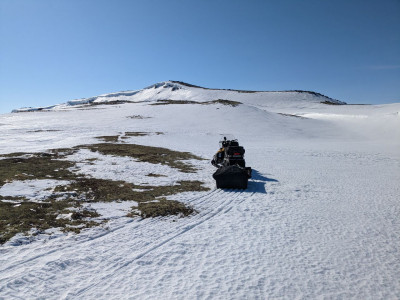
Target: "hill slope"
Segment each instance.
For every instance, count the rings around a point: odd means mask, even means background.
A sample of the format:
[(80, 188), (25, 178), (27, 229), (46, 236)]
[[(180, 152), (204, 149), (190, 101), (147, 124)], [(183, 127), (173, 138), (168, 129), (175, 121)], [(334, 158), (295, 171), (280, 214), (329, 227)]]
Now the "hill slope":
[(95, 97), (68, 101), (67, 103), (48, 107), (15, 109), (14, 112), (63, 109), (71, 106), (82, 105), (115, 104), (125, 102), (158, 101), (156, 100), (179, 100), (203, 102), (216, 100), (220, 99), (237, 101), (252, 105), (260, 105), (270, 107), (281, 106), (287, 106), (291, 107), (303, 104), (313, 105), (321, 103), (330, 104), (345, 104), (345, 103), (314, 92), (302, 91), (263, 92), (251, 91), (211, 89), (196, 86), (182, 82), (176, 81), (169, 81), (165, 82), (160, 82), (143, 89), (135, 91), (129, 91), (106, 94)]

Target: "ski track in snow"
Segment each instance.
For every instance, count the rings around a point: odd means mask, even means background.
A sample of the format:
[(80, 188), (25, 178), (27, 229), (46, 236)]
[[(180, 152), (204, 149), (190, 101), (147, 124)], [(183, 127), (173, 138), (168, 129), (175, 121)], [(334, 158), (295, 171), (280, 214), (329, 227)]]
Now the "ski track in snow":
[[(195, 207), (197, 214), (184, 218), (172, 217), (143, 219), (115, 216), (105, 225), (85, 230), (80, 235), (56, 233), (52, 236), (40, 235), (29, 244), (18, 245), (11, 243), (0, 246), (0, 299), (303, 299), (400, 299), (400, 119), (398, 115), (400, 104), (373, 106), (342, 106), (322, 105), (320, 96), (298, 93), (246, 93), (189, 88), (170, 83), (161, 83), (144, 90), (94, 97), (100, 101), (120, 99), (138, 102), (86, 110), (57, 105), (52, 112), (1, 115), (0, 152), (41, 151), (98, 142), (95, 136), (120, 135), (130, 131), (161, 132), (165, 134), (128, 138), (127, 142), (191, 152), (210, 159), (216, 149), (220, 133), (233, 133), (246, 150), (246, 163), (255, 169), (247, 190), (213, 190), (199, 193), (186, 193), (170, 197)], [(162, 166), (146, 166), (146, 170), (135, 170), (137, 164), (126, 158), (122, 159), (81, 151), (73, 156), (82, 172), (93, 176), (137, 182), (139, 174), (144, 182), (148, 172), (167, 172), (166, 183), (188, 178), (204, 181), (207, 187), (215, 185), (210, 175), (215, 169), (206, 161), (193, 161), (199, 169), (197, 174), (183, 174)], [(176, 105), (148, 106), (149, 102), (162, 99), (205, 101), (228, 99), (244, 102), (238, 107), (219, 105)], [(50, 187), (50, 182), (31, 182), (32, 187), (25, 191), (40, 197), (39, 186)], [(23, 194), (22, 181), (7, 185), (3, 192)], [(85, 165), (83, 161), (93, 155), (100, 158), (97, 165)], [(117, 166), (116, 162), (124, 162), (126, 175)], [(144, 119), (130, 118), (139, 115)]]
[[(103, 277), (102, 276), (100, 280), (96, 280), (96, 283), (79, 291), (75, 296), (81, 297), (89, 290), (94, 288), (99, 285), (105, 285), (103, 284), (111, 285), (106, 281), (120, 272), (123, 275), (127, 271), (124, 269), (134, 262), (143, 258), (147, 255), (152, 253), (156, 251), (167, 243), (185, 234), (191, 230), (221, 213), (225, 213), (229, 211), (232, 207), (232, 205), (237, 205), (247, 199), (239, 196), (242, 193), (237, 193), (233, 192), (234, 199), (231, 192), (226, 195), (220, 195), (228, 199), (221, 204), (209, 211), (205, 211), (204, 213), (200, 214), (198, 218), (194, 217), (192, 218), (191, 222), (189, 222), (180, 226), (171, 233), (170, 232), (167, 236), (163, 236), (163, 240), (161, 242), (157, 242), (153, 245), (150, 245), (145, 251), (138, 254), (134, 254), (133, 258), (129, 258), (124, 261), (123, 265), (118, 268), (114, 270), (108, 275)], [(207, 200), (216, 201), (215, 197), (211, 197)]]
[[(92, 242), (107, 235), (114, 233), (119, 230), (125, 228), (127, 223), (134, 223), (134, 227), (132, 229), (138, 228), (142, 226), (148, 226), (154, 223), (159, 221), (155, 218), (151, 218), (149, 219), (145, 219), (135, 220), (131, 219), (119, 226), (114, 227), (113, 229), (105, 230), (98, 234), (87, 237), (82, 240), (78, 240), (80, 245), (84, 245)], [(59, 247), (56, 249), (46, 252), (44, 252), (39, 255), (32, 257), (28, 260), (20, 262), (15, 262), (8, 267), (0, 270), (0, 272), (8, 271), (8, 272), (14, 269), (21, 268), (25, 267), (23, 265), (31, 262), (42, 257), (45, 257), (56, 252), (64, 251), (65, 249), (70, 248), (76, 246), (75, 244), (67, 244), (67, 245)], [(200, 200), (204, 198), (210, 194), (215, 193), (215, 190), (207, 194), (196, 199)], [(191, 200), (188, 202), (194, 204), (194, 200)]]
[[(161, 247), (168, 243), (220, 214), (226, 213), (242, 202), (251, 198), (251, 196), (255, 194), (248, 191), (244, 192), (213, 190), (212, 192), (198, 198), (193, 199), (188, 202), (201, 212), (192, 217), (178, 220), (176, 226), (172, 226), (174, 230), (164, 227), (163, 223), (156, 219), (135, 221), (124, 224), (125, 234), (128, 238), (122, 241), (118, 231), (121, 227), (115, 229), (106, 233), (82, 242), (44, 253), (28, 260), (12, 266), (6, 269), (0, 270), (0, 272), (6, 271), (10, 275), (5, 281), (5, 285), (13, 291), (14, 286), (19, 286), (26, 282), (35, 282), (35, 277), (42, 282), (49, 282), (53, 281), (59, 272), (68, 269), (71, 274), (77, 273), (74, 267), (81, 268), (81, 263), (75, 259), (76, 253), (89, 252), (87, 257), (84, 258), (85, 262), (98, 255), (103, 258), (101, 260), (109, 261), (113, 256), (118, 257), (118, 253), (113, 246), (106, 252), (104, 248), (100, 247), (100, 253), (93, 253), (93, 244), (99, 244), (112, 245), (116, 242), (113, 237), (117, 236), (118, 243), (124, 243), (125, 247), (129, 248), (132, 252), (120, 262), (111, 259), (112, 263), (110, 266), (95, 266), (96, 269), (100, 268), (103, 272), (93, 272), (93, 270), (87, 270), (91, 275), (91, 281), (96, 282), (82, 288), (80, 286), (80, 282), (86, 282), (87, 278), (85, 274), (75, 282), (71, 282), (69, 288), (73, 288), (79, 289), (77, 293), (69, 296), (81, 298), (89, 291), (99, 286), (104, 286), (110, 278), (119, 274), (123, 275), (129, 265), (156, 251)], [(153, 234), (145, 236), (147, 240), (145, 243), (141, 240), (130, 237), (136, 234), (141, 228), (145, 226), (147, 234), (150, 230)], [(43, 270), (40, 275), (29, 276), (29, 269), (34, 270), (39, 267)], [(18, 280), (14, 278), (19, 275), (22, 269), (25, 276)], [(50, 255), (58, 258), (53, 261), (47, 261)], [(213, 205), (217, 201), (221, 201), (217, 206)], [(69, 274), (62, 274), (63, 278)], [(44, 262), (39, 261), (44, 257)], [(98, 277), (92, 274), (99, 274)], [(156, 225), (156, 229), (151, 227)], [(29, 280), (25, 279), (30, 276)]]

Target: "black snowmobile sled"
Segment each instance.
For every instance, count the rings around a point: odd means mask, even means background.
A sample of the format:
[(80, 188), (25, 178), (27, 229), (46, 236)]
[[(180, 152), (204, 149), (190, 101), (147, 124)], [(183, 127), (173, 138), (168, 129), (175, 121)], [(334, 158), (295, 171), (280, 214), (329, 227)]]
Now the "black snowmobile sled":
[(220, 142), (220, 148), (214, 156), (211, 162), (216, 168), (217, 166), (217, 171), (213, 174), (213, 178), (216, 180), (216, 184), (217, 188), (227, 188), (246, 189), (248, 184), (248, 179), (251, 178), (251, 168), (245, 166), (245, 162), (244, 157), (245, 149), (240, 145), (236, 139), (227, 140), (225, 136)]

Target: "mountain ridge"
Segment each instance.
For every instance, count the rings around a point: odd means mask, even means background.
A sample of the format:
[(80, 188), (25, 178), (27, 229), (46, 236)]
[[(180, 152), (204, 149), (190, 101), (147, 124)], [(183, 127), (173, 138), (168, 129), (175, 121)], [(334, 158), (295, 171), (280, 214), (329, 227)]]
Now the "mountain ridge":
[[(321, 93), (305, 90), (284, 90), (278, 91), (280, 90), (266, 91), (245, 90), (233, 89), (229, 89), (213, 88), (209, 88), (195, 85), (181, 81), (169, 80), (171, 82), (181, 84), (190, 87), (200, 88), (210, 90), (216, 90), (231, 91), (235, 91), (241, 93), (258, 93), (279, 92), (284, 92), (282, 93), (288, 92), (307, 93), (312, 94), (318, 96), (325, 97), (331, 99), (335, 101), (339, 101), (339, 100), (329, 97)], [(345, 103), (346, 102), (340, 101), (341, 102)]]
[(258, 91), (227, 89), (220, 89), (203, 87), (180, 81), (169, 80), (153, 84), (142, 89), (123, 91), (98, 95), (93, 97), (70, 100), (64, 103), (43, 107), (27, 107), (13, 110), (11, 113), (41, 111), (63, 109), (74, 106), (105, 104), (119, 104), (129, 102), (168, 100), (193, 100), (203, 102), (221, 99), (243, 102), (250, 104), (254, 102), (265, 104), (276, 101), (292, 101), (309, 100), (310, 102), (317, 103), (337, 105), (344, 105), (348, 103), (337, 100), (316, 92), (299, 90), (277, 91)]

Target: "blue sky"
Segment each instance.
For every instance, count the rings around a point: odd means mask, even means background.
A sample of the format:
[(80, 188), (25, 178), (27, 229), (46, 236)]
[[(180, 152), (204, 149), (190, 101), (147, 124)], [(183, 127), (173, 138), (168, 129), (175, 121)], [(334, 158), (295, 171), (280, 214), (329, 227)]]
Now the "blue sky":
[(0, 114), (24, 106), (42, 106), (60, 103), (69, 100), (124, 90), (136, 90), (164, 80), (179, 80), (206, 87), (257, 90), (312, 90), (349, 103), (385, 103), (400, 102), (400, 0), (337, 0), (333, 1), (315, 0), (252, 1), (218, 0), (188, 1), (180, 0), (34, 0), (0, 0)]

